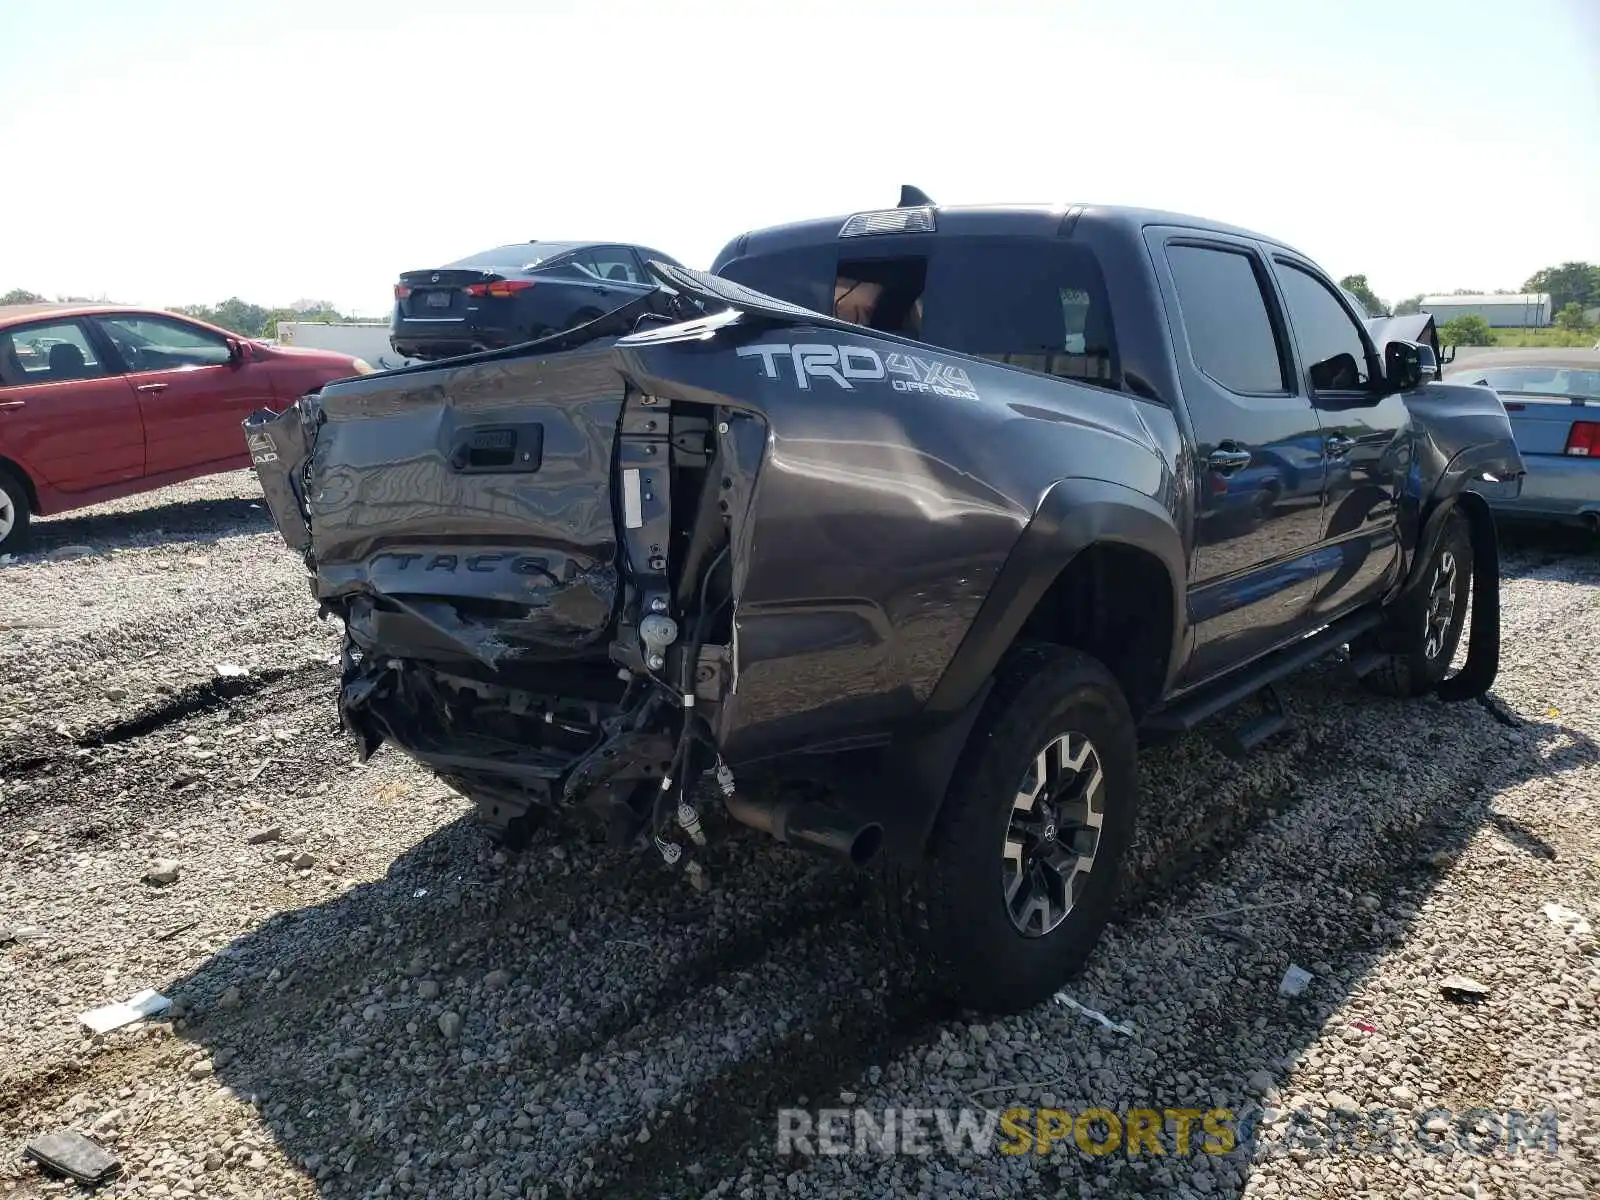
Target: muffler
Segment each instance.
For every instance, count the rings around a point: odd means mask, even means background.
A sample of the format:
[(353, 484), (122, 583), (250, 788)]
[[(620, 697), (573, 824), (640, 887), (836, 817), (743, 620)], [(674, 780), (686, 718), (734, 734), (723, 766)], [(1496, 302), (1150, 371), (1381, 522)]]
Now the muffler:
[(842, 856), (858, 867), (864, 866), (878, 853), (883, 841), (882, 826), (876, 822), (865, 821), (839, 809), (805, 800), (778, 801), (749, 799), (736, 794), (725, 797), (726, 810), (735, 820), (772, 836), (783, 843), (821, 849)]

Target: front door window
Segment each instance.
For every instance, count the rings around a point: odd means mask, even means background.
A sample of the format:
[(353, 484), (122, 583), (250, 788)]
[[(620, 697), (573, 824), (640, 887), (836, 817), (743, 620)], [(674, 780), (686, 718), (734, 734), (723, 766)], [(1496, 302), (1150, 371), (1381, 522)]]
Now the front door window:
[(115, 346), (130, 371), (139, 372), (188, 369), (227, 364), (231, 359), (231, 350), (225, 339), (209, 330), (168, 318), (141, 315), (137, 316), (103, 316), (99, 318), (100, 326)]

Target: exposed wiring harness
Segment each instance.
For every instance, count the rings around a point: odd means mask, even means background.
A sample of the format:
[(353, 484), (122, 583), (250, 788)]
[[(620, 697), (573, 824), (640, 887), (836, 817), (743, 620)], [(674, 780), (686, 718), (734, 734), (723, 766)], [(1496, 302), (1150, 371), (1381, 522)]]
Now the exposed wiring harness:
[[(703, 843), (697, 816), (688, 798), (687, 781), (691, 765), (692, 743), (698, 740), (715, 753), (718, 748), (693, 707), (691, 690), (682, 705), (683, 719), (670, 764), (657, 791), (652, 810), (652, 833), (656, 846), (670, 866), (681, 858), (681, 848), (666, 840), (664, 833), (667, 822), (674, 817), (697, 844)], [(697, 660), (709, 620), (715, 614), (708, 606), (709, 584), (729, 552), (726, 544), (709, 563), (703, 574), (698, 595), (697, 613), (692, 637), (684, 650), (691, 663)], [(727, 602), (726, 598), (715, 607), (718, 613)]]

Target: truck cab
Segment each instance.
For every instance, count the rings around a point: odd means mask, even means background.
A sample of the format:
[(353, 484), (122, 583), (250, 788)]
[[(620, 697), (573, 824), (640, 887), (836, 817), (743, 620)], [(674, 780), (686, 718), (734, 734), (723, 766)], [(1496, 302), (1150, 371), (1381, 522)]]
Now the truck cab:
[[(1411, 461), (1411, 423), (1403, 392), (1386, 380), (1380, 348), (1339, 287), (1309, 258), (1281, 242), (1230, 226), (1159, 212), (1088, 206), (1056, 208), (944, 208), (916, 204), (881, 213), (787, 226), (737, 237), (717, 257), (712, 273), (758, 291), (874, 329), (1105, 393), (1102, 407), (1127, 406), (1153, 433), (1153, 472), (1165, 477), (1185, 557), (1188, 638), (1172, 684), (1178, 693), (1237, 667), (1384, 595), (1398, 583), (1407, 561), (1399, 518)], [(1093, 404), (1088, 393), (1073, 389), (1073, 403)]]

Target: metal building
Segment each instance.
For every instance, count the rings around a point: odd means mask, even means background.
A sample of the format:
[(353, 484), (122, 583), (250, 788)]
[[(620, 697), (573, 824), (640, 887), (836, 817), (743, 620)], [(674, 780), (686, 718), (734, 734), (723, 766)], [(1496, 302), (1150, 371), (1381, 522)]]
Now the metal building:
[(1524, 293), (1520, 294), (1460, 295), (1425, 296), (1420, 309), (1433, 315), (1437, 324), (1441, 326), (1452, 318), (1468, 315), (1482, 316), (1492, 328), (1536, 328), (1549, 326), (1552, 322), (1551, 297), (1546, 293)]

